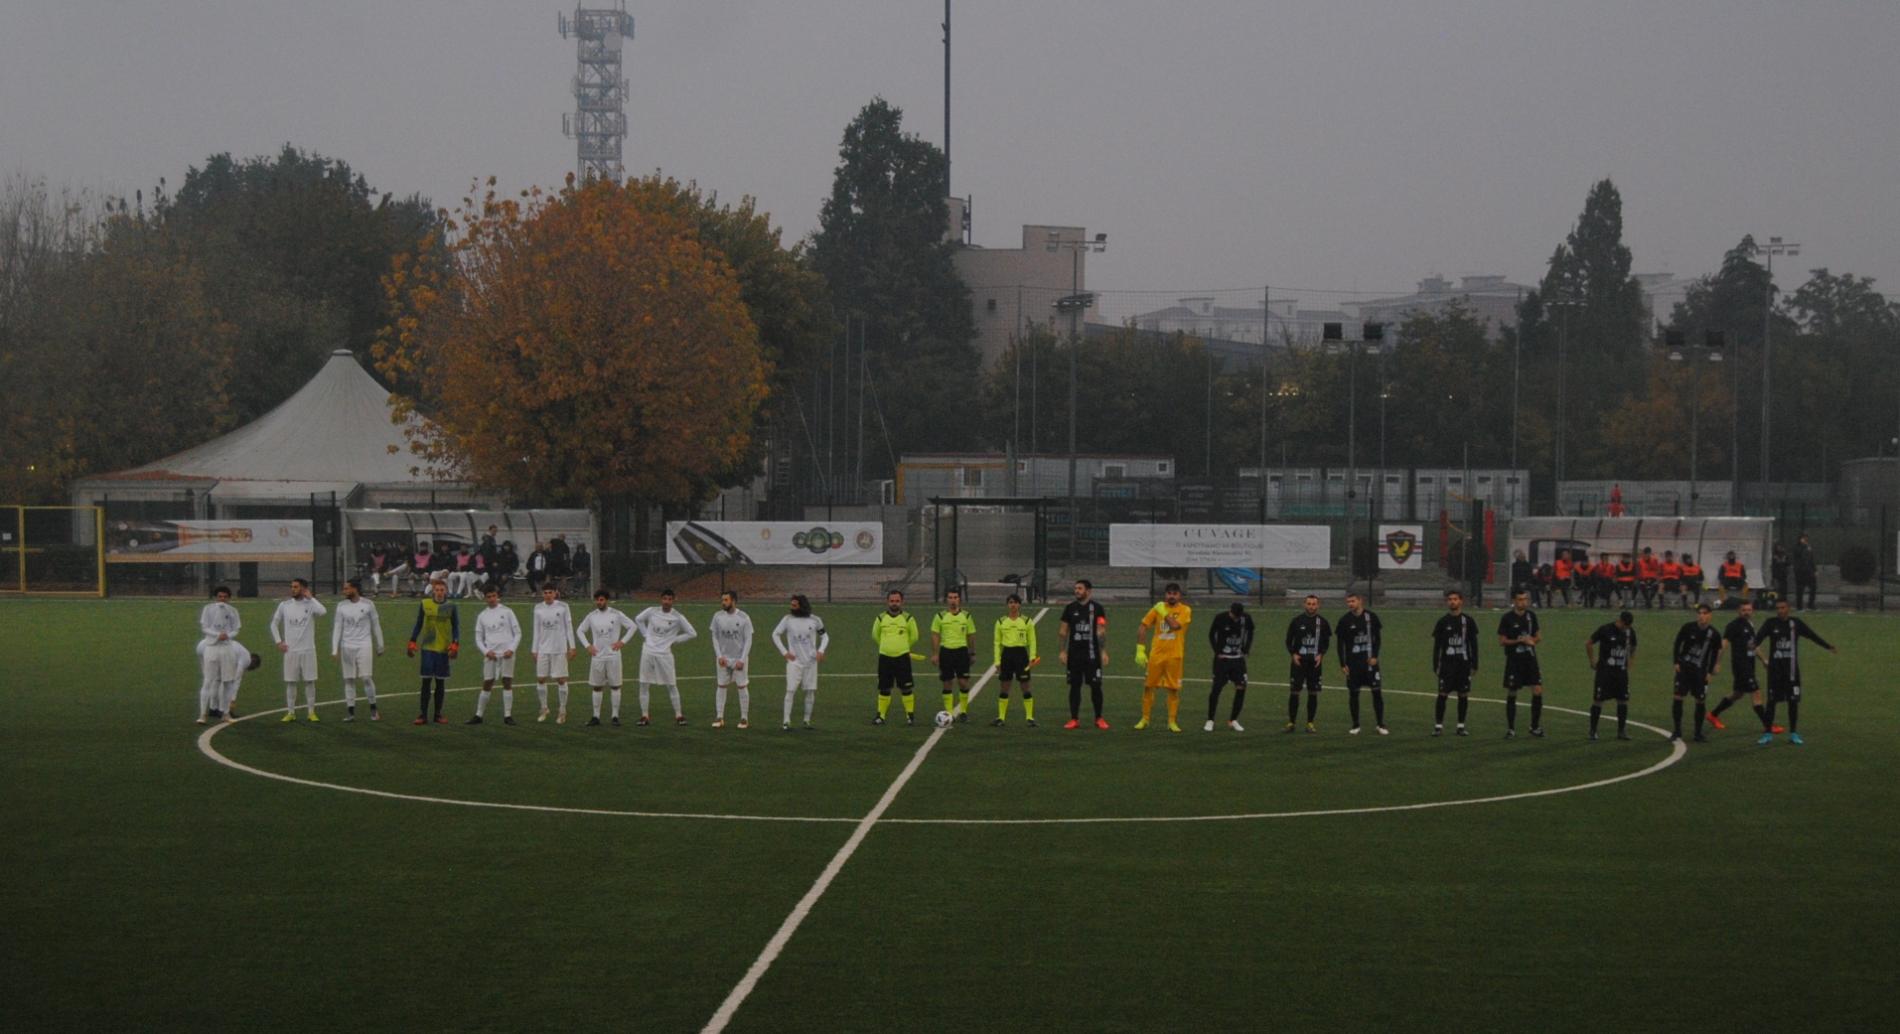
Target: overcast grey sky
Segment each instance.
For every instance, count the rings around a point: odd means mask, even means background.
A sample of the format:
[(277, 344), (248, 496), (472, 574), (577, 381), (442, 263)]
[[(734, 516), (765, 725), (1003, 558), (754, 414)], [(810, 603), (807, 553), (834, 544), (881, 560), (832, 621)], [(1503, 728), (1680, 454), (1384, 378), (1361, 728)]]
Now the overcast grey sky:
[[(1887, 293), (1900, 293), (1900, 9), (1897, 0), (1172, 0), (959, 0), (955, 6), (954, 192), (974, 196), (977, 244), (1013, 246), (1022, 222), (1078, 224), (1110, 234), (1111, 251), (1090, 263), (1093, 287), (1168, 289), (1278, 285), (1369, 290), (1408, 289), (1420, 275), (1494, 272), (1534, 281), (1597, 177), (1618, 183), (1638, 271), (1705, 274), (1744, 233), (1781, 235), (1805, 245), (1788, 287), (1816, 265), (1878, 277)], [(268, 153), (286, 141), (348, 160), (378, 188), (453, 204), (473, 176), (495, 174), (506, 184), (557, 183), (574, 163), (562, 131), (575, 48), (556, 34), (558, 3), (427, 0), (168, 0), (160, 2), (2, 0), (0, 14), (0, 169), (116, 192), (171, 179), (211, 152)], [(875, 94), (901, 105), (914, 132), (942, 141), (941, 0), (635, 0), (626, 168), (636, 173), (659, 168), (729, 195), (754, 194), (794, 238), (813, 229), (844, 124)]]

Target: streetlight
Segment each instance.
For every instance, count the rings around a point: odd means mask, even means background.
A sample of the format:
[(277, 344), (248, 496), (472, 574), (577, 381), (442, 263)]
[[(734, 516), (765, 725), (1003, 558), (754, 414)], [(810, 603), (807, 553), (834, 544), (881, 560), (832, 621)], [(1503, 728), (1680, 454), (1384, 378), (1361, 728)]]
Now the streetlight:
[[(1322, 341), (1335, 343), (1335, 347), (1343, 347), (1348, 351), (1349, 387), (1348, 441), (1349, 467), (1346, 494), (1346, 536), (1348, 544), (1348, 581), (1350, 586), (1353, 576), (1353, 555), (1358, 477), (1356, 466), (1356, 358), (1363, 346), (1372, 345), (1379, 348), (1383, 357), (1383, 324), (1374, 322), (1363, 323), (1361, 339), (1348, 342), (1343, 339), (1343, 325), (1339, 323), (1324, 323), (1322, 329)], [(1384, 407), (1382, 383), (1381, 390), (1381, 465), (1383, 465), (1383, 419)]]
[(1768, 503), (1770, 476), (1771, 384), (1771, 362), (1772, 350), (1770, 337), (1773, 299), (1775, 292), (1772, 277), (1772, 260), (1776, 254), (1795, 256), (1799, 254), (1800, 244), (1784, 242), (1780, 236), (1770, 236), (1767, 244), (1756, 244), (1756, 252), (1764, 257), (1766, 277), (1763, 329), (1763, 356), (1762, 425), (1760, 451), (1760, 470), (1762, 489), (1762, 504), (1765, 509)]
[(1105, 252), (1107, 244), (1106, 233), (1096, 233), (1092, 239), (1080, 238), (1066, 240), (1052, 236), (1045, 245), (1049, 252), (1068, 250), (1072, 253), (1072, 290), (1070, 295), (1057, 300), (1055, 308), (1070, 315), (1071, 331), (1068, 380), (1068, 495), (1071, 501), (1071, 537), (1075, 534), (1073, 504), (1076, 497), (1077, 471), (1077, 395), (1076, 354), (1079, 349), (1079, 322), (1082, 311), (1094, 303), (1094, 294), (1081, 292), (1079, 281), (1081, 257), (1086, 252)]
[[(1710, 331), (1706, 333), (1704, 345), (1688, 346), (1682, 331), (1665, 331), (1665, 344), (1670, 350), (1667, 354), (1668, 361), (1682, 363), (1704, 360), (1711, 363), (1719, 363), (1724, 360), (1725, 336), (1721, 331)], [(1702, 379), (1698, 372), (1691, 370), (1692, 396), (1692, 434), (1689, 481), (1689, 517), (1696, 516), (1699, 445), (1699, 386)]]
[[(1582, 307), (1582, 301), (1573, 294), (1567, 292), (1545, 299), (1547, 307), (1560, 309), (1562, 313), (1559, 338), (1557, 391), (1558, 395), (1558, 425), (1554, 456), (1554, 480), (1560, 485), (1565, 475), (1567, 424), (1567, 394), (1565, 376), (1568, 319), (1571, 309)], [(1559, 487), (1559, 500), (1562, 492)]]

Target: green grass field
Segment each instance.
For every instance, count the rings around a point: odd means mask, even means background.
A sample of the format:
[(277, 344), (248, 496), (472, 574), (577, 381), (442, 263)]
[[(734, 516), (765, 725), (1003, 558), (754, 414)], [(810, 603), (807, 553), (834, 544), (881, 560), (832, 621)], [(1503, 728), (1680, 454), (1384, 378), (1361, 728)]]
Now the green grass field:
[[(1059, 730), (1067, 708), (1047, 616), (1037, 727), (992, 728), (994, 683), (930, 752), (733, 1016), (731, 1031), (1355, 1029), (1592, 1031), (1874, 1027), (1900, 935), (1894, 688), (1900, 621), (1821, 613), (1812, 622), (1842, 655), (1807, 654), (1806, 747), (1758, 748), (1749, 710), (1675, 765), (1596, 788), (1465, 806), (1291, 817), (1063, 824), (942, 820), (1169, 819), (1418, 804), (1549, 791), (1637, 773), (1671, 757), (1662, 735), (1588, 743), (1582, 715), (1550, 711), (1548, 740), (1504, 740), (1497, 650), (1486, 651), (1468, 739), (1429, 737), (1431, 697), (1388, 693), (1389, 738), (1346, 735), (1346, 693), (1328, 686), (1318, 735), (1285, 735), (1280, 632), (1291, 611), (1264, 612), (1244, 733), (1204, 734), (1206, 641), (1194, 628), (1181, 734), (1131, 731), (1140, 698), (1127, 634), (1140, 607), (1115, 605), (1109, 732)], [(297, 779), (414, 796), (559, 808), (820, 819), (801, 823), (454, 806), (273, 780), (219, 764), (199, 749), (194, 601), (44, 601), (0, 600), (6, 880), (8, 1029), (522, 1030), (585, 1027), (700, 1030), (935, 728), (936, 682), (920, 683), (919, 726), (872, 727), (870, 606), (820, 607), (833, 635), (813, 733), (778, 730), (784, 674), (766, 644), (756, 649), (752, 730), (713, 730), (710, 647), (702, 637), (681, 653), (689, 728), (585, 728), (586, 689), (576, 687), (568, 726), (537, 725), (531, 676), (517, 692), (518, 726), (465, 727), (473, 692), (450, 695), (451, 726), (414, 727), (415, 663), (400, 655), (414, 604), (381, 601), (392, 650), (378, 663), (385, 721), (344, 724), (336, 667), (322, 658), (322, 723), (284, 723), (275, 651), (244, 682), (237, 721), (211, 740), (230, 762)], [(1601, 614), (1547, 613), (1543, 662), (1553, 709), (1589, 706), (1582, 642)], [(1641, 613), (1634, 718), (1668, 728), (1668, 645), (1683, 615)], [(1427, 690), (1429, 611), (1385, 611), (1388, 690)], [(262, 652), (272, 601), (248, 601), (241, 641)], [(779, 612), (763, 600), (751, 608), (763, 642)], [(465, 655), (450, 685), (473, 688), (481, 669)], [(703, 632), (708, 608), (684, 608)]]

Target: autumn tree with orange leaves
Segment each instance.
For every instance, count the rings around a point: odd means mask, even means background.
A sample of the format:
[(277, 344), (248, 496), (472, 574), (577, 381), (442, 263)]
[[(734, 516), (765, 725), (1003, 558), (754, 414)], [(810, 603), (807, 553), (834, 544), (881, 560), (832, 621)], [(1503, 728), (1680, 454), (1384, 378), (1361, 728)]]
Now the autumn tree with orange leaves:
[(427, 421), (409, 421), (414, 450), (428, 468), (541, 504), (591, 504), (606, 500), (684, 503), (703, 498), (748, 450), (756, 413), (767, 395), (768, 366), (732, 268), (687, 219), (652, 205), (639, 190), (606, 181), (571, 184), (552, 196), (531, 190), (513, 198), (496, 196), (491, 181), (485, 197), (467, 198), (447, 222), (439, 261), (401, 260), (385, 282), (395, 317), (377, 345), (378, 367), (396, 386), (396, 418), (424, 415)]

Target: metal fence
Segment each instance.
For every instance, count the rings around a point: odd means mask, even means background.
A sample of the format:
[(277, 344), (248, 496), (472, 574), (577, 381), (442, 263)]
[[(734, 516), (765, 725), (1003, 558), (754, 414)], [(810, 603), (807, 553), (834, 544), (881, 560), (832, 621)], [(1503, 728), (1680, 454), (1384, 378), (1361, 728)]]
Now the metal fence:
[(103, 596), (106, 584), (103, 549), (103, 509), (90, 506), (11, 506), (0, 509), (0, 545), (10, 569), (0, 581), (0, 594)]

